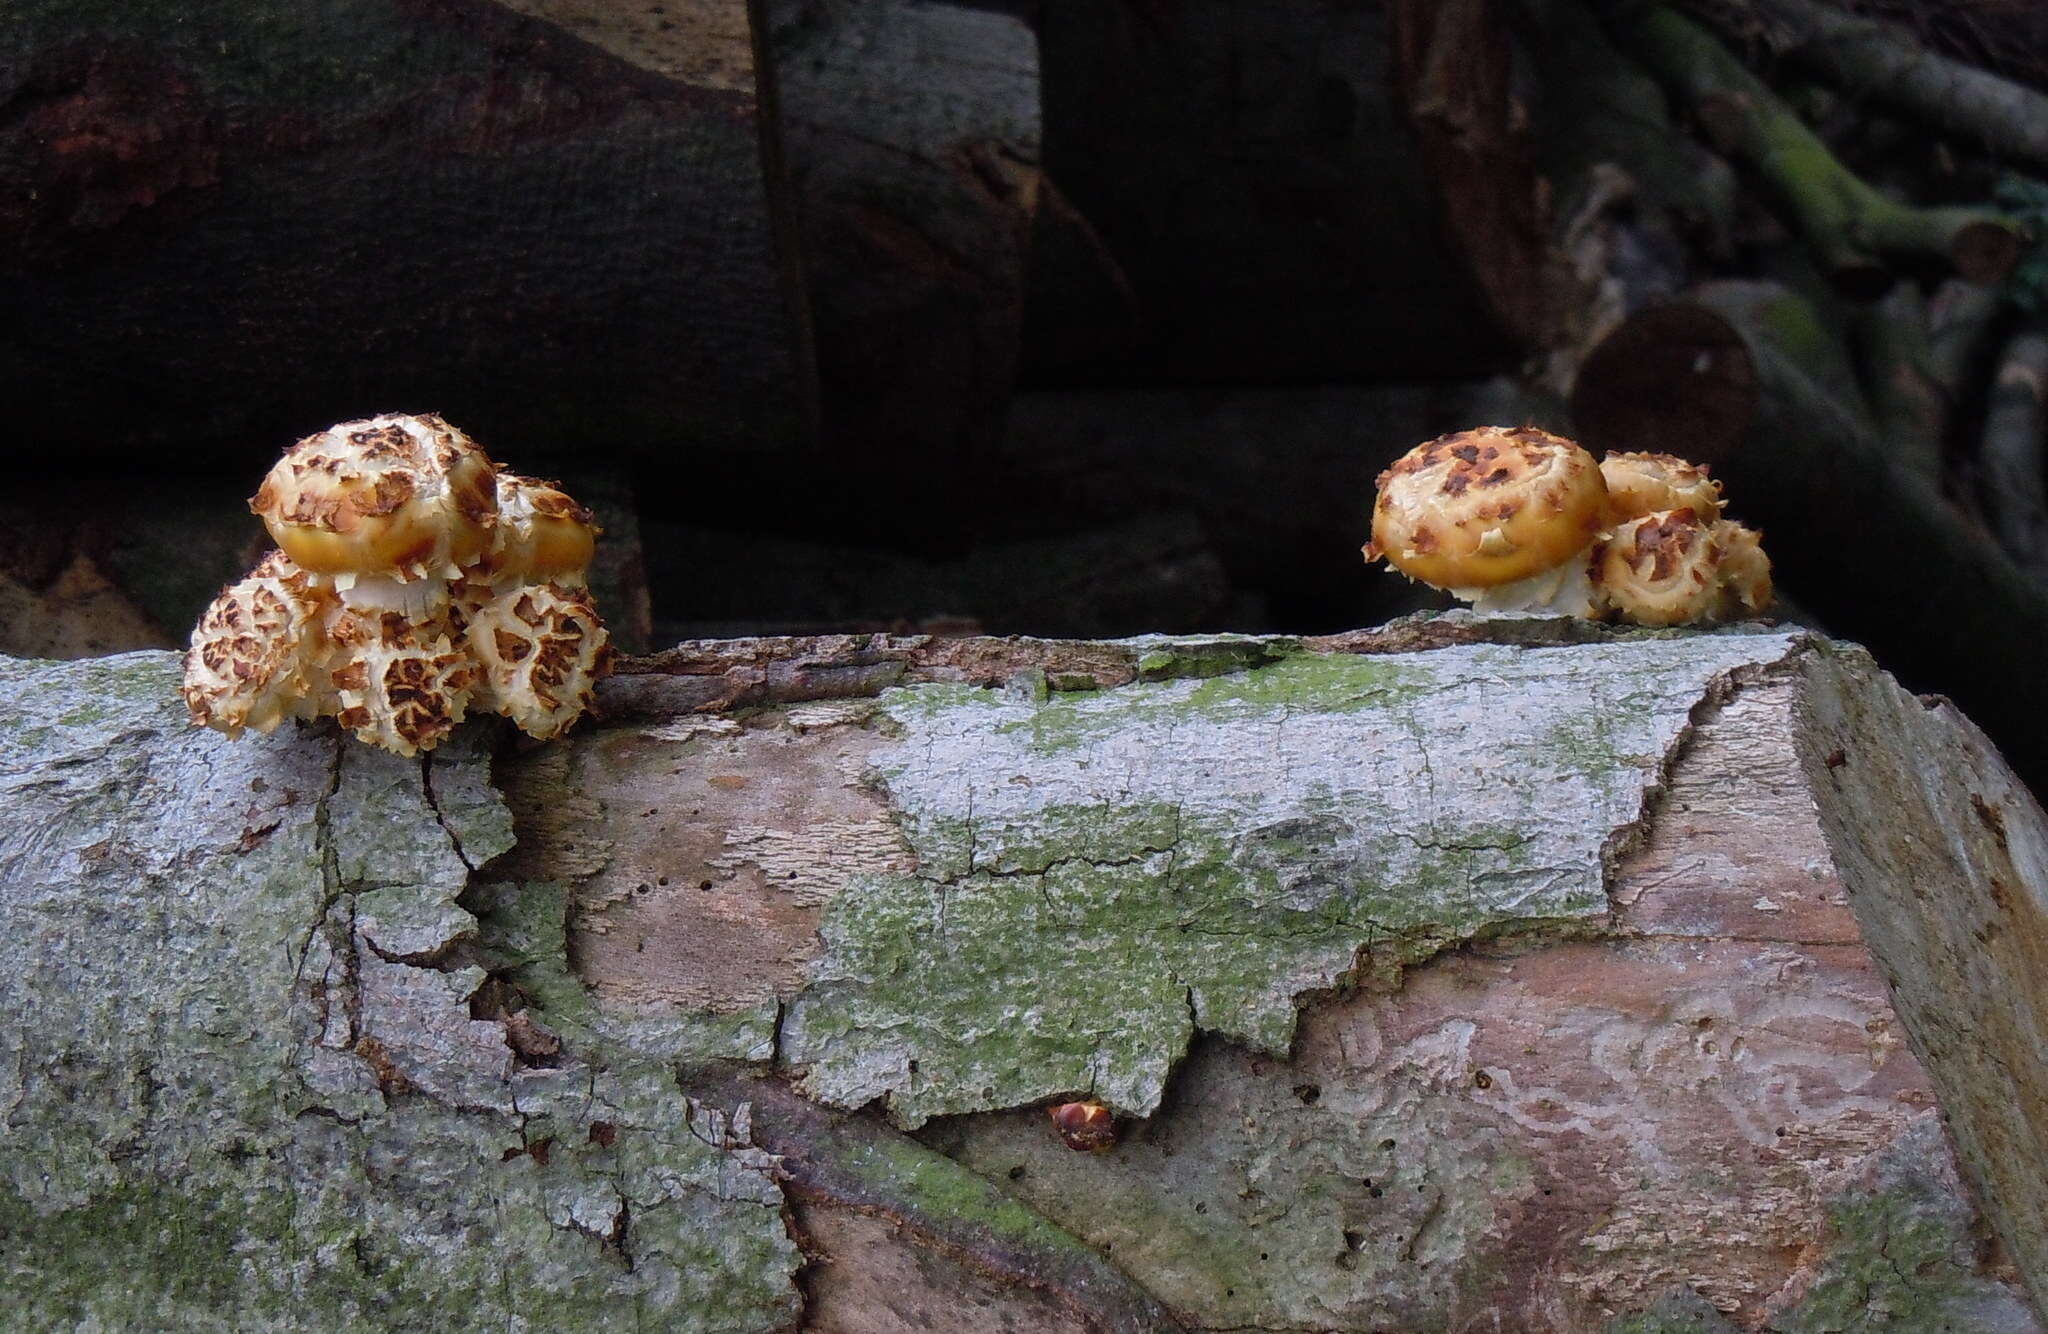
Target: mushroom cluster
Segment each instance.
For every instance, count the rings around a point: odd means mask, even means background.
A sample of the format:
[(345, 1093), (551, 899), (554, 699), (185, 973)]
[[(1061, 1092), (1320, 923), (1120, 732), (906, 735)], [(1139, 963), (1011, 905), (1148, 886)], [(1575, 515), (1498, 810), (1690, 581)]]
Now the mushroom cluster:
[(1770, 565), (1756, 532), (1724, 517), (1721, 487), (1704, 469), (1665, 453), (1612, 453), (1599, 462), (1571, 440), (1534, 428), (1481, 427), (1438, 437), (1408, 452), (1379, 477), (1370, 540), (1363, 550), (1368, 563), (1383, 559), (1407, 577), (1448, 591), (1482, 610), (1601, 617), (1654, 626), (1724, 622), (1760, 613), (1772, 604)]
[(609, 663), (608, 637), (584, 582), (597, 531), (590, 514), (553, 485), (500, 470), (471, 439), (436, 416), (387, 415), (338, 425), (296, 443), (274, 466), (249, 504), (278, 544), (247, 577), (223, 590), (193, 631), (182, 690), (193, 721), (238, 736), (245, 728), (268, 733), (285, 719), (331, 716), (363, 741), (407, 756), (433, 748), (471, 711), (496, 711), (536, 738), (557, 736), (581, 714)]

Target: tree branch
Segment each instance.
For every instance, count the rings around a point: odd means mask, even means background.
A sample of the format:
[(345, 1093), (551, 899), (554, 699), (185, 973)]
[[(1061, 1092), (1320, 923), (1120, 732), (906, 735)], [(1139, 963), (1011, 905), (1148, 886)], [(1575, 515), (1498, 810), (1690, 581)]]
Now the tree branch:
[(1993, 211), (1968, 207), (1916, 207), (1890, 199), (1845, 167), (1826, 145), (1708, 31), (1667, 5), (1625, 8), (1615, 19), (1621, 39), (1692, 110), (1715, 147), (1740, 159), (1771, 186), (1831, 277), (1847, 290), (1876, 294), (1888, 284), (1883, 258), (1894, 254), (1939, 256), (1972, 282), (1993, 282), (2007, 274), (2020, 257), (2023, 237), (2015, 224)]

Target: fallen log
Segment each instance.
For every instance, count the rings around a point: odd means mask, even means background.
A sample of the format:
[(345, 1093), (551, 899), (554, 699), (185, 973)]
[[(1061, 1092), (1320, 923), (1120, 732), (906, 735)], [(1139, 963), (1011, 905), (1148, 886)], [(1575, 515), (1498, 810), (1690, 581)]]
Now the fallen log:
[[(2019, 1285), (2048, 1277), (2038, 993), (2009, 986), (2044, 940), (2043, 813), (1958, 713), (1905, 695), (1855, 649), (1764, 627), (1695, 635), (1450, 616), (1313, 641), (1235, 638), (1088, 643), (869, 637), (687, 644), (628, 664), (606, 690), (607, 722), (556, 745), (503, 749), (479, 726), (419, 763), (345, 744), (322, 724), (234, 742), (186, 726), (169, 654), (0, 666), (0, 1237), (0, 1302), (32, 1327), (497, 1328), (544, 1316), (550, 1328), (841, 1329), (1603, 1328), (1707, 1304), (1743, 1326), (1817, 1327), (1847, 1308), (2038, 1334)], [(1055, 1138), (1044, 1104), (1087, 1095), (1114, 1110), (1121, 1142), (1081, 1155)]]

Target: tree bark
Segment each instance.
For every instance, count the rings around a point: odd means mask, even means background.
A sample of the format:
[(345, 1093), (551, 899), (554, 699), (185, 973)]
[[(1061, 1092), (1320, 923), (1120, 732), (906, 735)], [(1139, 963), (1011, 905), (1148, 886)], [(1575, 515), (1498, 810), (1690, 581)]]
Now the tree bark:
[[(1332, 638), (1073, 642), (862, 637), (696, 643), (628, 664), (605, 688), (606, 722), (555, 745), (501, 749), (476, 725), (424, 761), (398, 761), (312, 725), (236, 742), (186, 726), (168, 654), (0, 667), (0, 1154), (0, 1299), (31, 1326), (361, 1328), (651, 1325), (710, 1330), (1626, 1329), (1707, 1303), (1746, 1328), (1811, 1329), (1877, 1307), (1898, 1321), (2040, 1334), (2022, 1293), (1978, 1247), (1978, 1208), (2039, 1295), (2048, 1197), (2038, 1175), (2041, 996), (1982, 984), (2044, 941), (2043, 814), (1966, 722), (1905, 695), (1856, 650), (1763, 627), (1696, 635), (1451, 615)], [(1060, 1145), (1042, 1105), (1083, 1094), (1116, 1109), (1121, 1142), (1093, 1156)]]

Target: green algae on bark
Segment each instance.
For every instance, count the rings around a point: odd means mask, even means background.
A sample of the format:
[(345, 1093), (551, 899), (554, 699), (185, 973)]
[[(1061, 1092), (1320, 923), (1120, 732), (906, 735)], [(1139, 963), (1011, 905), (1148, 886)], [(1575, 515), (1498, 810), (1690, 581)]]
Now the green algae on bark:
[[(785, 1015), (780, 1052), (812, 1097), (847, 1106), (882, 1098), (899, 1124), (1085, 1092), (1141, 1116), (1156, 1108), (1166, 1076), (1198, 1027), (1284, 1053), (1300, 998), (1501, 929), (1599, 930), (1607, 917), (1606, 864), (1637, 821), (1693, 711), (1728, 672), (1781, 660), (1795, 641), (1782, 633), (1626, 640), (1556, 651), (1485, 645), (1373, 657), (1295, 654), (1238, 673), (1039, 698), (946, 685), (900, 687), (882, 696), (888, 742), (873, 756), (873, 776), (917, 858), (914, 873), (858, 875), (831, 903), (821, 928), (825, 952)], [(1419, 729), (1413, 703), (1427, 695), (1432, 727)]]
[[(665, 1061), (597, 1041), (528, 1060), (499, 1016), (473, 1014), (497, 940), (518, 934), (461, 906), (472, 870), (509, 845), (509, 823), (485, 776), (482, 752), (460, 739), (422, 763), (342, 743), (329, 728), (291, 728), (234, 742), (187, 724), (170, 653), (76, 662), (0, 664), (0, 987), (10, 1019), (0, 1036), (0, 1304), (22, 1328), (614, 1328), (627, 1320), (709, 1332), (780, 1329), (800, 1307), (771, 1159), (749, 1143), (746, 1111), (687, 1099)], [(527, 931), (533, 954), (559, 953), (560, 937)]]

